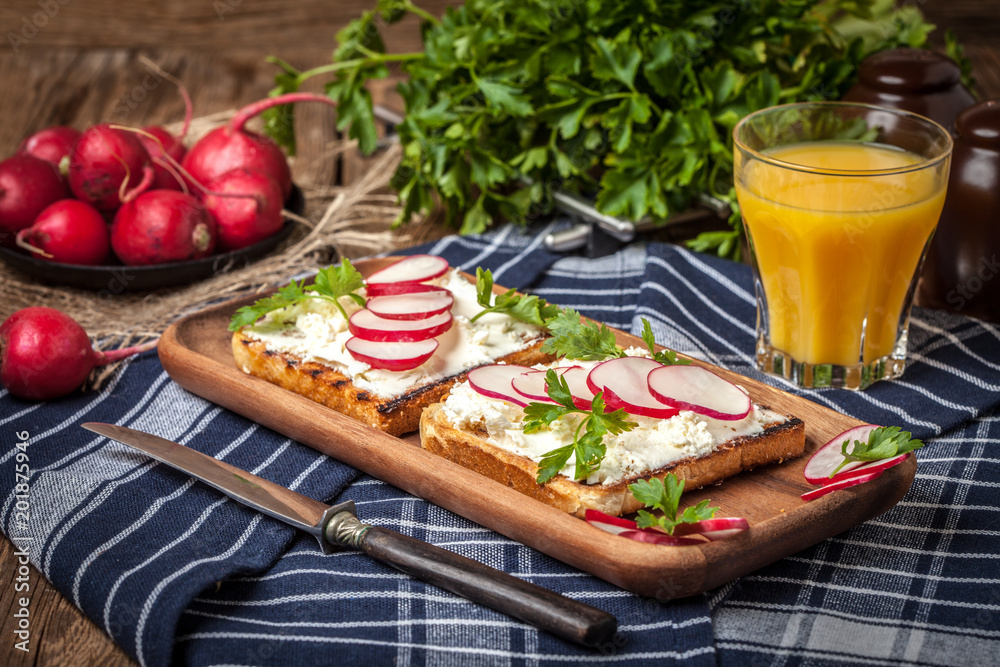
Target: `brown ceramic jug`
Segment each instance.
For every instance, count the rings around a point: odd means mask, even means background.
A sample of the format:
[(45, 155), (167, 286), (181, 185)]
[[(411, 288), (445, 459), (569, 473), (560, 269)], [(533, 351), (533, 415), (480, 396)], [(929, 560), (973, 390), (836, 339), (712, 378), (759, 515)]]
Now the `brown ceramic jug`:
[(974, 95), (961, 83), (961, 69), (954, 61), (942, 54), (930, 50), (907, 48), (898, 48), (877, 53), (865, 59), (859, 67), (858, 80), (842, 99), (846, 101), (860, 102), (908, 110), (929, 118), (951, 130), (956, 116), (976, 101)]
[(1000, 323), (1000, 100), (990, 100), (975, 105), (962, 112), (955, 121), (956, 135), (946, 201), (938, 227), (928, 251), (916, 297), (919, 305), (949, 310)]

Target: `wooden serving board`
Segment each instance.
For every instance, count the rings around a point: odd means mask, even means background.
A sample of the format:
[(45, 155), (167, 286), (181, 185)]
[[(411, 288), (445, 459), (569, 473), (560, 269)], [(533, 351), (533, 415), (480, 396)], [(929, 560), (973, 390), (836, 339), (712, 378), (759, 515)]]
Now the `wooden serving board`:
[[(888, 510), (904, 496), (916, 473), (914, 456), (870, 482), (836, 492), (807, 503), (798, 496), (812, 487), (804, 479), (802, 471), (808, 454), (837, 434), (862, 422), (806, 400), (717, 367), (710, 368), (746, 388), (754, 401), (804, 420), (807, 454), (802, 458), (741, 473), (721, 484), (685, 494), (684, 506), (708, 497), (720, 509), (717, 515), (746, 517), (751, 528), (738, 536), (695, 546), (671, 547), (635, 542), (608, 533), (420, 448), (417, 433), (397, 439), (287, 390), (241, 372), (233, 360), (227, 326), (235, 309), (258, 298), (252, 297), (216, 305), (172, 324), (159, 341), (159, 355), (165, 370), (179, 384), (190, 391), (380, 479), (627, 590), (661, 600), (687, 596), (709, 590), (837, 534)], [(389, 259), (359, 261), (354, 265), (366, 276), (386, 264)], [(616, 331), (620, 343), (643, 345), (636, 337)]]

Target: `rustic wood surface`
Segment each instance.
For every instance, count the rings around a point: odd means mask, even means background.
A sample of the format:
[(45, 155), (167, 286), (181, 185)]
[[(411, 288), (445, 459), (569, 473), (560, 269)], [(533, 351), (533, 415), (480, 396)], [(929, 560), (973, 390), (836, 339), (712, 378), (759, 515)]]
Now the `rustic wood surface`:
[[(184, 81), (193, 96), (196, 116), (233, 109), (264, 96), (272, 85), (273, 67), (264, 62), (265, 55), (276, 54), (303, 68), (328, 61), (335, 31), (372, 4), (367, 0), (342, 0), (338, 2), (262, 0), (177, 0), (171, 2), (92, 0), (85, 2), (61, 0), (6, 0), (0, 4), (0, 79), (4, 93), (0, 100), (0, 157), (10, 154), (27, 134), (52, 124), (67, 124), (82, 128), (97, 122), (113, 120), (138, 125), (180, 121), (184, 106), (170, 84), (156, 80), (138, 59), (144, 55)], [(19, 565), (14, 546), (4, 538), (0, 547), (0, 665), (132, 665), (130, 658), (31, 567), (27, 569), (31, 604), (31, 650), (28, 654), (12, 648)], [(973, 62), (982, 97), (1000, 97), (1000, 48), (995, 39), (1000, 30), (1000, 0), (915, 1), (938, 26), (954, 28)], [(324, 150), (335, 138), (331, 113), (315, 105), (302, 108), (299, 135), (302, 150), (295, 166), (295, 179), (318, 183), (349, 182), (364, 170), (367, 163), (351, 155), (336, 161), (323, 158)], [(391, 30), (390, 43), (393, 51), (409, 51), (420, 47), (412, 20)], [(419, 4), (435, 14), (452, 1), (423, 0)]]

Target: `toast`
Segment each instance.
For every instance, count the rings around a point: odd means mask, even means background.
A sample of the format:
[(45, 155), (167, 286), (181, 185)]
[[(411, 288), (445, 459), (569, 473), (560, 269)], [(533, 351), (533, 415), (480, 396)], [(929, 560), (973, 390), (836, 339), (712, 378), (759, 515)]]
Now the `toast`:
[[(627, 485), (639, 479), (663, 478), (670, 472), (685, 482), (686, 489), (690, 490), (717, 483), (742, 471), (800, 456), (804, 451), (804, 423), (798, 418), (778, 414), (764, 407), (754, 406), (754, 413), (759, 415), (760, 431), (750, 434), (738, 434), (714, 444), (708, 452), (683, 456), (655, 469), (627, 473), (618, 479), (611, 478), (595, 483), (573, 480), (560, 473), (544, 484), (537, 484), (538, 463), (508, 444), (504, 446), (504, 434), (517, 424), (519, 408), (496, 400), (500, 412), (508, 416), (486, 415), (477, 422), (473, 419), (458, 426), (442, 401), (425, 409), (419, 423), (422, 447), (560, 510), (581, 517), (590, 508), (615, 516), (633, 513), (644, 506), (631, 495)], [(459, 384), (451, 393), (460, 401), (469, 397), (468, 384)], [(691, 413), (681, 413), (686, 420), (699, 419)], [(636, 418), (640, 424), (652, 421), (645, 418)]]
[[(508, 316), (495, 313), (470, 321), (482, 308), (476, 301), (476, 288), (465, 275), (453, 268), (433, 283), (453, 293), (452, 324), (448, 330), (437, 336), (438, 346), (431, 358), (411, 369), (399, 371), (374, 368), (356, 358), (345, 347), (352, 336), (345, 316), (329, 301), (311, 299), (269, 313), (254, 324), (237, 330), (230, 341), (236, 366), (246, 373), (307, 397), (325, 406), (394, 436), (417, 431), (422, 408), (442, 399), (454, 383), (475, 367), (500, 361), (529, 365), (550, 361), (553, 357), (540, 351), (545, 332), (540, 327), (515, 321)], [(347, 298), (338, 300), (348, 316), (361, 309), (359, 304)]]

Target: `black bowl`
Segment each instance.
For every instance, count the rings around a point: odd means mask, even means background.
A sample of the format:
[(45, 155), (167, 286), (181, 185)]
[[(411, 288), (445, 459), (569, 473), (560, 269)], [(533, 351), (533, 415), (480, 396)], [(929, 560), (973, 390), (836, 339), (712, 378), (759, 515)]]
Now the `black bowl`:
[[(46, 284), (66, 286), (115, 294), (180, 286), (204, 280), (218, 274), (245, 267), (269, 253), (290, 235), (296, 224), (287, 219), (281, 229), (275, 234), (251, 246), (194, 260), (142, 266), (127, 266), (120, 264), (89, 266), (52, 262), (39, 259), (20, 249), (0, 248), (0, 259), (10, 266)], [(284, 207), (300, 215), (304, 209), (304, 196), (296, 185)]]

